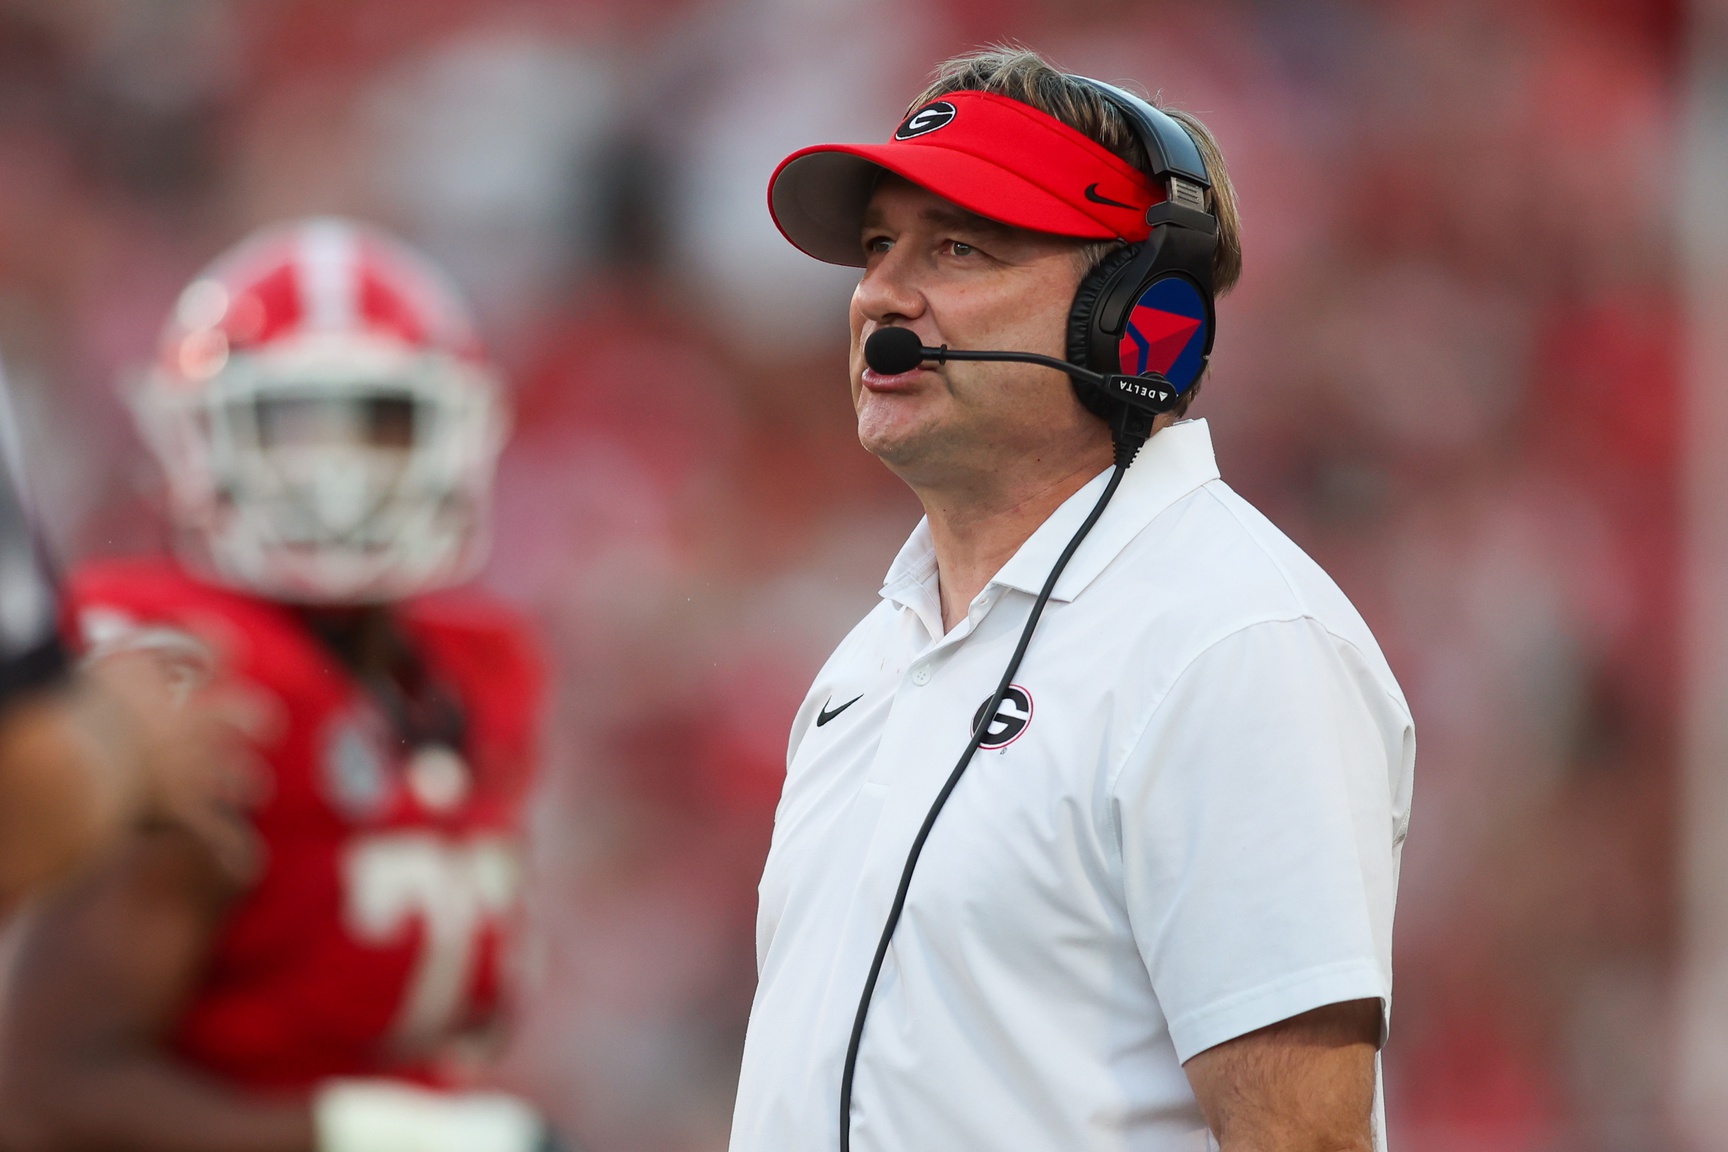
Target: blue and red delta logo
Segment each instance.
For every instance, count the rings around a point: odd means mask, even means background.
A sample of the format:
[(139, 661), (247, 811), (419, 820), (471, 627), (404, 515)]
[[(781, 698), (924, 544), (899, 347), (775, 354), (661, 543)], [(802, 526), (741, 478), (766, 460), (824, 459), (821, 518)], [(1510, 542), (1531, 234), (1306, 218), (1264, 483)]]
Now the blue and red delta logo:
[(1192, 385), (1202, 367), (1206, 333), (1206, 311), (1198, 289), (1182, 276), (1169, 276), (1155, 282), (1136, 302), (1118, 346), (1122, 372), (1139, 375), (1154, 371), (1163, 375), (1180, 394)]

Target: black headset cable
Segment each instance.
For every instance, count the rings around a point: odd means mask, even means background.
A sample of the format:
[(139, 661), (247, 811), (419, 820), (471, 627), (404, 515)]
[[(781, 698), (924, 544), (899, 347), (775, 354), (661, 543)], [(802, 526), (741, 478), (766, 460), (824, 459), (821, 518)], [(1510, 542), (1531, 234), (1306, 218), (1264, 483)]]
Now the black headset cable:
[[(1124, 429), (1119, 423), (1115, 429), (1115, 465), (1101, 496), (1055, 562), (1032, 607), (1013, 654), (991, 699), (987, 702), (965, 750), (933, 802), (910, 848), (860, 999), (846, 1053), (841, 1084), (839, 1110), (840, 1152), (850, 1152), (851, 1102), (858, 1055), (871, 1000), (908, 895), (909, 888), (921, 851), (942, 809), (975, 756), (1018, 671), (1056, 582), (1115, 494), (1127, 470), (1148, 436), (1138, 428)], [(1151, 419), (1146, 419), (1143, 426), (1150, 431)]]

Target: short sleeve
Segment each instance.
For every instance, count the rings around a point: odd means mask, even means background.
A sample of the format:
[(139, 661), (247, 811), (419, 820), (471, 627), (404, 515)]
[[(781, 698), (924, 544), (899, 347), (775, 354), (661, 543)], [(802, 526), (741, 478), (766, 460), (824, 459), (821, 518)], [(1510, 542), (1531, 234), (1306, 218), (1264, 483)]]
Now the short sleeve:
[(1326, 1004), (1372, 998), (1382, 1001), (1383, 1037), (1391, 990), (1391, 930), (1401, 835), (1393, 810), (1401, 771), (1397, 750), (1409, 746), (1408, 720), (1348, 649), (1316, 622), (1304, 619), (1258, 623), (1215, 642), (1190, 663), (1155, 711), (1113, 784), (1111, 799), (1121, 846), (1128, 917), (1181, 1060), (1240, 1035)]

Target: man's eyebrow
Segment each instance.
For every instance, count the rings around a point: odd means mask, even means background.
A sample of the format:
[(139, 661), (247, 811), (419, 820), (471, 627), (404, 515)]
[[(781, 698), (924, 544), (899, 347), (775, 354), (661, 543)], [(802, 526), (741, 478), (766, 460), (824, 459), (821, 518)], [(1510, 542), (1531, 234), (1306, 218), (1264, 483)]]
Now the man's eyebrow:
[(926, 207), (920, 211), (920, 217), (924, 222), (943, 228), (1002, 236), (1007, 236), (1015, 230), (1010, 226), (963, 209), (940, 207)]

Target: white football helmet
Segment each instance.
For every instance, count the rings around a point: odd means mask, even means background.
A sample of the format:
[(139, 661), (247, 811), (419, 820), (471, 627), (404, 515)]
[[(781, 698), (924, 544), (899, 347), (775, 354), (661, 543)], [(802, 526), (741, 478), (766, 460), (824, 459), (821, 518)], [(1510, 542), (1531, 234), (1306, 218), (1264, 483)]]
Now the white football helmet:
[(482, 356), (468, 311), (444, 276), (419, 254), (371, 227), (340, 219), (318, 218), (267, 227), (223, 255), (185, 289), (164, 330), (158, 361), (131, 398), (139, 427), (166, 472), (182, 561), (225, 583), (275, 599), (301, 603), (366, 603), (392, 600), (467, 578), (484, 559), (492, 477), (507, 428), (500, 384)]

